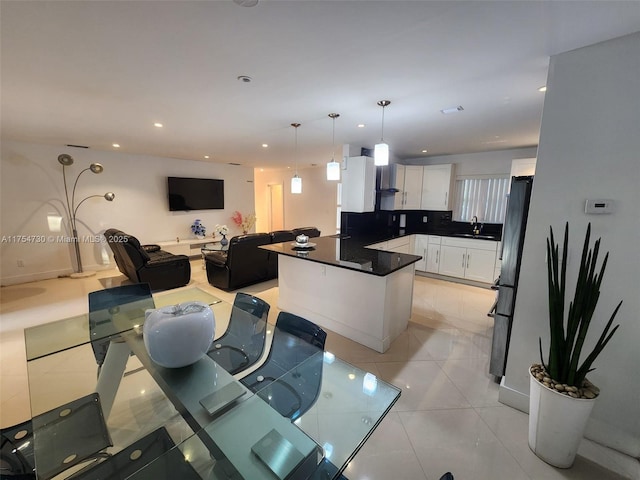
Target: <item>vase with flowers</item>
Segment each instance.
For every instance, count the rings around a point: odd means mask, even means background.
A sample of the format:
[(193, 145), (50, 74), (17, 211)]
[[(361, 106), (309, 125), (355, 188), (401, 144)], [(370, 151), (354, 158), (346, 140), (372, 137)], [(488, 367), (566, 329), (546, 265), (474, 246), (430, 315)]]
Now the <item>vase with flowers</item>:
[(235, 225), (242, 229), (243, 234), (247, 234), (250, 229), (255, 225), (256, 221), (256, 217), (255, 213), (252, 213), (244, 215), (240, 211), (235, 211), (231, 218)]
[(194, 235), (199, 239), (204, 239), (206, 234), (206, 227), (202, 224), (200, 219), (196, 219), (191, 226), (191, 230)]
[(228, 235), (229, 231), (227, 226), (225, 225), (221, 225), (217, 224), (215, 227), (215, 231), (222, 237), (220, 241), (221, 246), (225, 246), (229, 243), (226, 237)]

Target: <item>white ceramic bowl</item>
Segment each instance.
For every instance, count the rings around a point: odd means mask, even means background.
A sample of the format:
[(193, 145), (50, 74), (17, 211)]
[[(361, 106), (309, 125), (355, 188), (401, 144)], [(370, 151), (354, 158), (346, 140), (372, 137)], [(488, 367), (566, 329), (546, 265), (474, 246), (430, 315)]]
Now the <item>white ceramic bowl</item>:
[(215, 316), (209, 305), (202, 302), (193, 301), (146, 311), (143, 329), (143, 340), (148, 353), (152, 360), (159, 365), (168, 368), (178, 368), (193, 364), (206, 355), (213, 341), (215, 330)]

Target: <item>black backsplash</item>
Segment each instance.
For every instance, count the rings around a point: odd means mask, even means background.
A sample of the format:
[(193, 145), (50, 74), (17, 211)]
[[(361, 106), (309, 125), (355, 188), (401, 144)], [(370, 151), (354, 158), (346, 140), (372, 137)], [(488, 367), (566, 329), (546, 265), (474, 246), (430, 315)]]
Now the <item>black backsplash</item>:
[[(448, 235), (463, 233), (472, 233), (471, 223), (452, 221), (452, 211), (409, 210), (397, 211), (387, 211), (378, 210), (368, 213), (359, 213), (341, 212), (341, 235), (373, 241), (391, 238), (399, 235), (420, 234)], [(499, 239), (502, 233), (502, 224), (482, 224), (482, 234), (489, 235), (494, 235)], [(402, 215), (405, 219), (404, 228), (400, 227)]]

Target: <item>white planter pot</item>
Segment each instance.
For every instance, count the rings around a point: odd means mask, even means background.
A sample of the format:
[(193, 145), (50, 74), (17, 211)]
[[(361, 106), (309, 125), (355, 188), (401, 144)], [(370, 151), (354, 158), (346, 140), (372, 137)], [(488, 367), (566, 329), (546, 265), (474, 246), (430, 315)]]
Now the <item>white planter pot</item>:
[(577, 451), (596, 399), (573, 398), (546, 387), (535, 378), (529, 370), (530, 380), (529, 435), (528, 440), (529, 446), (536, 455), (547, 463), (560, 468), (568, 468), (573, 465)]
[(158, 365), (169, 368), (178, 368), (193, 364), (202, 358), (208, 351), (213, 341), (215, 330), (215, 318), (210, 306), (202, 302), (193, 301), (146, 311), (143, 329), (143, 338), (145, 346), (150, 357)]

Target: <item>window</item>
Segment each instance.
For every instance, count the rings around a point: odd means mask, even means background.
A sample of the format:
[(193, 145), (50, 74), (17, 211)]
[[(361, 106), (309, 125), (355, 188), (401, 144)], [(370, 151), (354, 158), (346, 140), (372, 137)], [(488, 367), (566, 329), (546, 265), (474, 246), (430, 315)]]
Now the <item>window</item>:
[(503, 223), (505, 216), (507, 201), (507, 196), (510, 180), (508, 177), (468, 177), (456, 179), (456, 195), (453, 216), (454, 220), (467, 222), (471, 221), (472, 217), (476, 216), (479, 222), (490, 223)]

